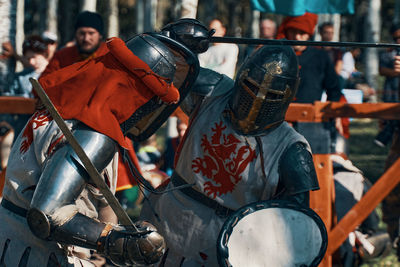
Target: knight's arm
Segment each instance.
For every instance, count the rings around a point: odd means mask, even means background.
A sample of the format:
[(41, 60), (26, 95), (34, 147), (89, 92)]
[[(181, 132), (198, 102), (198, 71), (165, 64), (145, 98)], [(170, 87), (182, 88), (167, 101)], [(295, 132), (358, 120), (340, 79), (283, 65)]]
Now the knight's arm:
[[(148, 237), (127, 231), (122, 227), (106, 224), (79, 212), (76, 201), (80, 196), (87, 183), (91, 183), (88, 174), (75, 153), (69, 144), (65, 144), (54, 152), (45, 165), (42, 174), (35, 190), (27, 216), (27, 221), (31, 230), (38, 238), (55, 241), (63, 244), (74, 245), (96, 250), (107, 256), (117, 264), (150, 263), (156, 258), (154, 254), (149, 255), (149, 250), (145, 249), (144, 243), (152, 243), (151, 236), (154, 229), (144, 226), (149, 234)], [(116, 141), (81, 124), (74, 131), (75, 137), (101, 174), (114, 157), (117, 150)]]
[(309, 207), (309, 191), (319, 189), (317, 177), (313, 162), (312, 155), (304, 143), (296, 142), (288, 148), (286, 150), (280, 159), (279, 168), (280, 179), (278, 185), (278, 198), (292, 201), (305, 206)]
[(234, 81), (227, 76), (214, 71), (207, 68), (200, 68), (198, 76), (190, 92), (182, 102), (181, 105), (182, 110), (189, 116), (197, 105), (202, 102), (205, 97), (212, 96), (219, 96), (224, 94), (230, 91), (233, 87)]

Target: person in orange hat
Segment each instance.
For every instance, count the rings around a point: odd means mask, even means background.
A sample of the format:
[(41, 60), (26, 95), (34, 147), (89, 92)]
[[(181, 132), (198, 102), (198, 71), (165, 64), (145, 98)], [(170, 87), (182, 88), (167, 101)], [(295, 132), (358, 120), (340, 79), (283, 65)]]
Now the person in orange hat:
[[(342, 97), (340, 82), (332, 61), (326, 51), (315, 47), (308, 46), (296, 45), (293, 48), (298, 58), (300, 70), (300, 82), (294, 102), (305, 103), (314, 103), (314, 101), (321, 101), (324, 92), (326, 92), (328, 101), (339, 101)], [(330, 153), (331, 146), (333, 142), (330, 140), (335, 140), (334, 135), (339, 134), (343, 135), (343, 126), (339, 117), (336, 121), (325, 123), (299, 123), (294, 125), (297, 130), (307, 138), (310, 143), (314, 153)], [(286, 17), (278, 28), (277, 39), (285, 38), (289, 40), (306, 41), (310, 40), (314, 33), (317, 23), (319, 17), (315, 14), (306, 12), (304, 15), (295, 17)], [(316, 135), (317, 131), (320, 134)], [(322, 138), (315, 138), (319, 136)]]

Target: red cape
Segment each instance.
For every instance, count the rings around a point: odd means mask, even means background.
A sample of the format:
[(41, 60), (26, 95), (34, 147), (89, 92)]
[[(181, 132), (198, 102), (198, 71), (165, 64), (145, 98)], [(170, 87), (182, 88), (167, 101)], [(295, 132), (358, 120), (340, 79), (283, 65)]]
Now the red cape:
[(154, 73), (149, 66), (130, 51), (122, 40), (118, 38), (112, 38), (107, 41), (107, 46), (110, 52), (102, 56), (71, 65), (40, 78), (39, 81), (61, 115), (65, 119), (76, 119), (117, 141), (122, 147), (128, 148), (119, 125), (126, 120), (141, 106), (150, 100), (153, 96), (158, 95), (165, 103), (179, 100), (179, 92), (172, 84), (168, 84), (165, 80)]

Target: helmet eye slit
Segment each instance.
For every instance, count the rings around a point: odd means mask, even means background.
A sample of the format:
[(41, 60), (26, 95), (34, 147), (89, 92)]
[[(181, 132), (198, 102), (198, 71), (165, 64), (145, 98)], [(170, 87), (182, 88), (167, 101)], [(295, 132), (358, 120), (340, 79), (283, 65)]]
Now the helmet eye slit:
[(283, 96), (282, 92), (277, 93), (274, 91), (268, 91), (265, 97), (265, 100), (282, 100), (284, 95)]
[(255, 98), (256, 96), (257, 91), (258, 93), (259, 88), (257, 86), (247, 79), (243, 79), (243, 83), (244, 87), (248, 92), (250, 94)]

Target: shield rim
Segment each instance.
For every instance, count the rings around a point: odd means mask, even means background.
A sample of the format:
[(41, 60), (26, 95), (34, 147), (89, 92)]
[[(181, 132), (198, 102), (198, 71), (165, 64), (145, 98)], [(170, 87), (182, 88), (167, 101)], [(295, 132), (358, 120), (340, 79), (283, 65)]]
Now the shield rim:
[(299, 205), (290, 201), (284, 200), (268, 200), (266, 201), (259, 201), (248, 204), (240, 208), (233, 213), (227, 218), (222, 227), (218, 236), (217, 241), (217, 259), (220, 267), (232, 267), (228, 260), (229, 254), (227, 244), (232, 233), (234, 227), (241, 219), (250, 214), (262, 209), (275, 208), (283, 208), (295, 210), (299, 211), (305, 214), (314, 220), (317, 225), (321, 231), (321, 235), (322, 241), (320, 250), (317, 257), (313, 261), (310, 266), (312, 267), (317, 266), (322, 260), (324, 256), (327, 249), (328, 240), (328, 236), (327, 231), (325, 225), (322, 220), (315, 211), (310, 208)]

